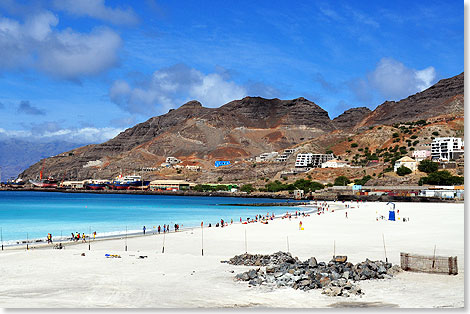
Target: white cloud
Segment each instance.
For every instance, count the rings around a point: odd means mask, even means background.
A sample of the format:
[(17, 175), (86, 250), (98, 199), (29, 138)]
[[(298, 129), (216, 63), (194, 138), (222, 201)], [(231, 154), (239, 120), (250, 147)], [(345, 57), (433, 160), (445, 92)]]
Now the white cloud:
[(0, 127), (0, 137), (15, 138), (30, 141), (35, 141), (47, 142), (59, 140), (62, 141), (66, 141), (79, 144), (100, 143), (104, 142), (116, 136), (125, 129), (108, 127), (102, 128), (89, 127), (81, 128), (61, 128), (57, 129), (52, 127), (41, 132), (36, 132), (34, 127), (32, 130), (6, 130)]
[(121, 39), (118, 34), (107, 28), (97, 28), (88, 33), (82, 33), (76, 32), (69, 28), (61, 31), (55, 29), (59, 22), (58, 18), (49, 11), (42, 11), (28, 17), (24, 23), (6, 18), (0, 18), (0, 69), (33, 68), (43, 71), (54, 77), (72, 80), (76, 80), (83, 76), (94, 75), (105, 71), (117, 63), (118, 59), (118, 50), (121, 45)]
[(88, 16), (97, 19), (107, 21), (114, 24), (132, 25), (138, 22), (138, 18), (134, 11), (130, 8), (123, 9), (107, 7), (104, 0), (54, 0), (54, 5), (57, 9), (65, 11), (73, 15), (80, 16)]
[(206, 74), (182, 64), (179, 64), (174, 66), (155, 71), (151, 77), (133, 87), (125, 81), (121, 80), (115, 81), (110, 89), (109, 95), (112, 101), (123, 109), (132, 113), (141, 113), (146, 114), (165, 111), (171, 108), (177, 107), (190, 100), (195, 99), (201, 102), (205, 107), (218, 107), (232, 100), (242, 98), (247, 95), (247, 89), (243, 86), (237, 84), (224, 75), (219, 73), (214, 73)]
[(391, 58), (382, 58), (373, 72), (369, 73), (368, 78), (369, 84), (379, 92), (383, 96), (391, 100), (398, 100), (430, 87), (435, 82), (436, 76), (436, 70), (431, 66), (422, 70), (418, 70), (406, 67), (404, 64)]

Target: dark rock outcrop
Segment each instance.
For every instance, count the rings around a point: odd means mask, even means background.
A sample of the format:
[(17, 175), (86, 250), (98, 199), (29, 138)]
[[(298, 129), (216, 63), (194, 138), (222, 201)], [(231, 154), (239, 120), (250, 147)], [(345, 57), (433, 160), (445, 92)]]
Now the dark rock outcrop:
[(347, 130), (353, 128), (360, 122), (368, 115), (372, 112), (369, 108), (365, 107), (358, 107), (356, 108), (352, 108), (347, 110), (343, 113), (337, 117), (333, 119), (333, 123), (337, 129)]

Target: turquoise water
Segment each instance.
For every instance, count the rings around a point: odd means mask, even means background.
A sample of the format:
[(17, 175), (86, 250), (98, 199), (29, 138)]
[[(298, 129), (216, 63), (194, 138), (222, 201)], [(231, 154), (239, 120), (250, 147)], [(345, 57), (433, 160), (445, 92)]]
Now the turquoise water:
[(257, 214), (264, 215), (268, 212), (278, 214), (287, 212), (290, 207), (276, 206), (271, 207), (231, 206), (222, 204), (237, 204), (283, 202), (281, 200), (254, 198), (204, 197), (152, 195), (100, 194), (12, 191), (0, 191), (0, 225), (4, 241), (32, 239), (45, 239), (48, 233), (52, 233), (55, 239), (60, 236), (70, 236), (72, 232), (88, 233), (96, 231), (98, 235), (121, 233), (127, 228), (130, 232), (142, 231), (142, 227), (146, 225), (147, 231), (151, 231), (154, 226), (170, 224), (172, 232), (174, 223), (179, 223), (181, 228), (199, 226), (202, 220), (206, 226), (210, 222), (213, 226), (221, 220), (239, 222), (240, 217), (244, 220), (248, 217), (254, 218)]

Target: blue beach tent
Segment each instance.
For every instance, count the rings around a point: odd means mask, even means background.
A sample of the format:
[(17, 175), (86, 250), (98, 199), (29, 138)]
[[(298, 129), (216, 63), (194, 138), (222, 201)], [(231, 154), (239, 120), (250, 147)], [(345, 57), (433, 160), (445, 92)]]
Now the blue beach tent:
[(391, 221), (395, 221), (395, 204), (391, 202), (388, 202), (387, 205), (392, 204), (393, 208), (389, 210), (389, 219), (387, 220)]

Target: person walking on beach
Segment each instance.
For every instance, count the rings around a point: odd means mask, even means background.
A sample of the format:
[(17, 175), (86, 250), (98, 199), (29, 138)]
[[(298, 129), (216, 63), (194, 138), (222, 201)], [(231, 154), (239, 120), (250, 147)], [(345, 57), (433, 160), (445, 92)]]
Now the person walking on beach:
[(347, 210), (345, 213), (345, 217), (347, 220), (348, 217)]
[(299, 224), (299, 230), (302, 230), (302, 221), (300, 221)]
[(86, 240), (85, 233), (82, 233), (82, 242), (85, 242), (86, 244)]
[(96, 237), (96, 230), (93, 234), (94, 240)]
[(146, 232), (146, 228), (144, 225), (143, 227), (143, 234), (144, 236)]
[(159, 235), (161, 231), (161, 226), (159, 225), (158, 224), (158, 228), (157, 231)]
[(75, 239), (75, 234), (73, 232), (71, 233), (72, 237), (71, 240), (74, 241)]

